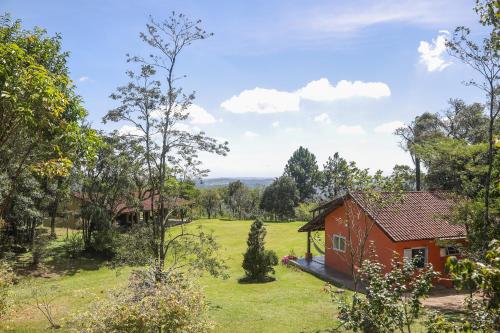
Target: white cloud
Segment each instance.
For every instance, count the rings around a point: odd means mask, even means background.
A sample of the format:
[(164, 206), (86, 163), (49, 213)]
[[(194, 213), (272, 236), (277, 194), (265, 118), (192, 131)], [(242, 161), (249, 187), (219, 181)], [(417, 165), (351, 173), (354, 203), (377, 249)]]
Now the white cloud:
[(390, 122), (384, 123), (374, 128), (374, 133), (390, 134), (394, 133), (394, 131), (398, 128), (403, 127), (405, 124), (403, 122), (399, 121), (392, 121)]
[(249, 138), (254, 138), (259, 136), (260, 135), (256, 133), (251, 131), (245, 131), (244, 133), (244, 137)]
[(446, 38), (449, 32), (445, 30), (441, 30), (439, 35), (430, 43), (426, 41), (421, 41), (417, 50), (420, 55), (420, 63), (424, 64), (429, 72), (438, 71), (442, 71), (452, 63), (445, 60), (443, 57), (446, 51)]
[(216, 118), (215, 117), (200, 106), (195, 104), (192, 104), (188, 109), (189, 115), (189, 119), (191, 124), (211, 124), (217, 122)]
[(255, 88), (251, 90), (245, 90), (240, 93), (221, 103), (221, 107), (233, 113), (250, 113), (250, 112), (262, 114), (299, 111), (300, 100), (309, 100), (319, 102), (330, 102), (338, 100), (360, 97), (373, 98), (377, 99), (390, 96), (391, 92), (387, 84), (380, 82), (347, 81), (343, 80), (339, 81), (336, 85), (332, 85), (326, 77), (321, 79), (309, 82), (307, 85), (294, 92), (282, 91), (274, 89)]
[(365, 134), (365, 130), (359, 125), (351, 125), (353, 126), (345, 125), (340, 125), (340, 126), (336, 128), (337, 133), (341, 134), (350, 135), (358, 135)]
[(300, 98), (296, 94), (288, 92), (275, 90), (276, 89), (266, 89), (257, 87), (251, 90), (245, 90), (238, 95), (232, 97), (226, 101), (222, 102), (221, 106), (228, 111), (235, 113), (246, 113), (250, 112), (262, 114), (299, 111), (299, 106)]
[(272, 123), (272, 127), (275, 128), (279, 127), (280, 126), (280, 122), (278, 121), (276, 121)]
[[(411, 0), (379, 0), (377, 1), (345, 2), (329, 1), (326, 5), (320, 2), (315, 6), (310, 6), (307, 12), (296, 13), (296, 18), (292, 24), (299, 34), (307, 34), (311, 39), (314, 31), (317, 37), (326, 36), (344, 36), (375, 25), (393, 23), (400, 23), (424, 26), (432, 26), (467, 21), (467, 15), (465, 15), (461, 5), (456, 4), (457, 0), (449, 1), (421, 0), (417, 1)], [(359, 10), (360, 6), (364, 10)], [(448, 15), (443, 15), (444, 11)], [(462, 4), (466, 3), (462, 0)]]
[(143, 134), (143, 132), (134, 126), (130, 125), (123, 125), (122, 127), (117, 130), (118, 134), (122, 136), (129, 136), (127, 135), (136, 136), (142, 136)]
[(319, 123), (330, 124), (331, 122), (331, 120), (328, 114), (324, 113), (323, 113), (319, 115), (314, 117), (313, 119), (314, 121)]
[(87, 76), (83, 76), (79, 78), (78, 81), (80, 82), (84, 82), (89, 80), (89, 77)]
[(326, 102), (357, 97), (378, 98), (390, 96), (391, 92), (387, 84), (380, 82), (369, 82), (340, 80), (336, 85), (332, 85), (325, 77), (318, 80), (309, 82), (305, 87), (299, 89), (298, 94), (304, 99), (320, 102)]

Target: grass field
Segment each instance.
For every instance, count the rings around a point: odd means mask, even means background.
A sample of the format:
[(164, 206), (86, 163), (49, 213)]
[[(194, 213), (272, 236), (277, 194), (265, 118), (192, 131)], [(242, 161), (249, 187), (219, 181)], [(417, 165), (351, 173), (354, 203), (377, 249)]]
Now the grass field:
[[(242, 255), (246, 248), (246, 240), (251, 221), (200, 220), (192, 223), (214, 231), (215, 236), (222, 247), (221, 254), (226, 260), (229, 267), (230, 278), (226, 280), (218, 279), (207, 276), (201, 278), (200, 283), (204, 288), (210, 307), (210, 316), (217, 324), (216, 332), (320, 332), (335, 325), (335, 308), (328, 294), (322, 291), (324, 282), (306, 273), (281, 266), (276, 269), (276, 281), (264, 284), (239, 284), (237, 280), (244, 274), (241, 267)], [(34, 285), (38, 285), (49, 297), (53, 297), (54, 313), (57, 322), (63, 324), (66, 319), (86, 308), (90, 302), (104, 295), (109, 289), (122, 285), (126, 282), (130, 269), (123, 269), (119, 273), (106, 267), (103, 263), (93, 260), (60, 260), (47, 263), (49, 270), (43, 277), (23, 278), (14, 289), (14, 300), (16, 304), (13, 311), (4, 322), (0, 323), (0, 332), (47, 332), (48, 324), (41, 313), (32, 305), (31, 292)], [(296, 231), (302, 223), (292, 222), (290, 223), (265, 223), (268, 233), (266, 239), (266, 248), (275, 250), (279, 257), (287, 254), (292, 250), (299, 255), (304, 254), (306, 245), (305, 235)], [(67, 331), (64, 326), (59, 331)]]

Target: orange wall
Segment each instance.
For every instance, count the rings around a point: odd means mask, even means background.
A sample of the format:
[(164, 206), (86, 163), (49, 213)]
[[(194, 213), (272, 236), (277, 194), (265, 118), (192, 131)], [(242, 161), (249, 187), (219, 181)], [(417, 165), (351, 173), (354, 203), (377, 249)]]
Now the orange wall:
[[(444, 279), (444, 265), (446, 257), (440, 257), (440, 248), (436, 245), (434, 240), (422, 240), (398, 242), (392, 241), (376, 224), (372, 224), (371, 218), (366, 215), (352, 200), (348, 199), (346, 203), (331, 212), (325, 219), (325, 263), (327, 267), (349, 274), (351, 274), (351, 263), (348, 246), (348, 229), (345, 224), (346, 216), (346, 210), (355, 214), (349, 214), (354, 222), (353, 225), (360, 227), (361, 230), (366, 230), (366, 226), (372, 226), (369, 235), (367, 245), (365, 248), (365, 258), (367, 258), (369, 251), (369, 243), (373, 242), (379, 262), (385, 266), (387, 271), (390, 267), (393, 254), (395, 251), (402, 259), (404, 248), (427, 247), (428, 259), (428, 263), (431, 263), (436, 271), (440, 272)], [(332, 237), (335, 234), (346, 237), (346, 253), (333, 250)], [(354, 233), (353, 240), (353, 244), (357, 243), (356, 233)], [(346, 205), (353, 207), (352, 209), (346, 209)]]

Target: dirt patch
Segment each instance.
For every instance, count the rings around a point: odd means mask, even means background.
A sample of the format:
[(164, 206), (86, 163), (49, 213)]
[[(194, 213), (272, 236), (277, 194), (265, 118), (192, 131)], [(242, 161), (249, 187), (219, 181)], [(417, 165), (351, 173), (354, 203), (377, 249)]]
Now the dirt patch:
[(432, 291), (427, 299), (422, 302), (424, 306), (441, 310), (450, 311), (462, 311), (464, 299), (467, 297), (467, 293), (461, 292), (455, 291), (457, 290), (441, 287), (435, 287)]

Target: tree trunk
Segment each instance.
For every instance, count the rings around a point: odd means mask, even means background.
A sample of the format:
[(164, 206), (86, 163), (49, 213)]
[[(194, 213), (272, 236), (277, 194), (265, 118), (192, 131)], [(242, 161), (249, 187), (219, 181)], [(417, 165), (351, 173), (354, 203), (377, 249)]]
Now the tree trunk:
[(421, 175), (420, 162), (420, 158), (416, 156), (415, 157), (415, 175), (416, 187), (416, 191), (420, 191), (421, 189)]
[[(485, 204), (483, 227), (483, 237), (487, 237), (490, 221), (489, 215), (490, 195), (490, 188), (493, 163), (494, 148), (493, 147), (493, 129), (495, 120), (494, 109), (494, 88), (490, 82), (490, 109), (488, 135), (488, 152), (487, 157), (488, 169), (486, 178), (485, 183), (485, 187), (484, 206)], [(485, 242), (486, 247), (488, 242)]]

